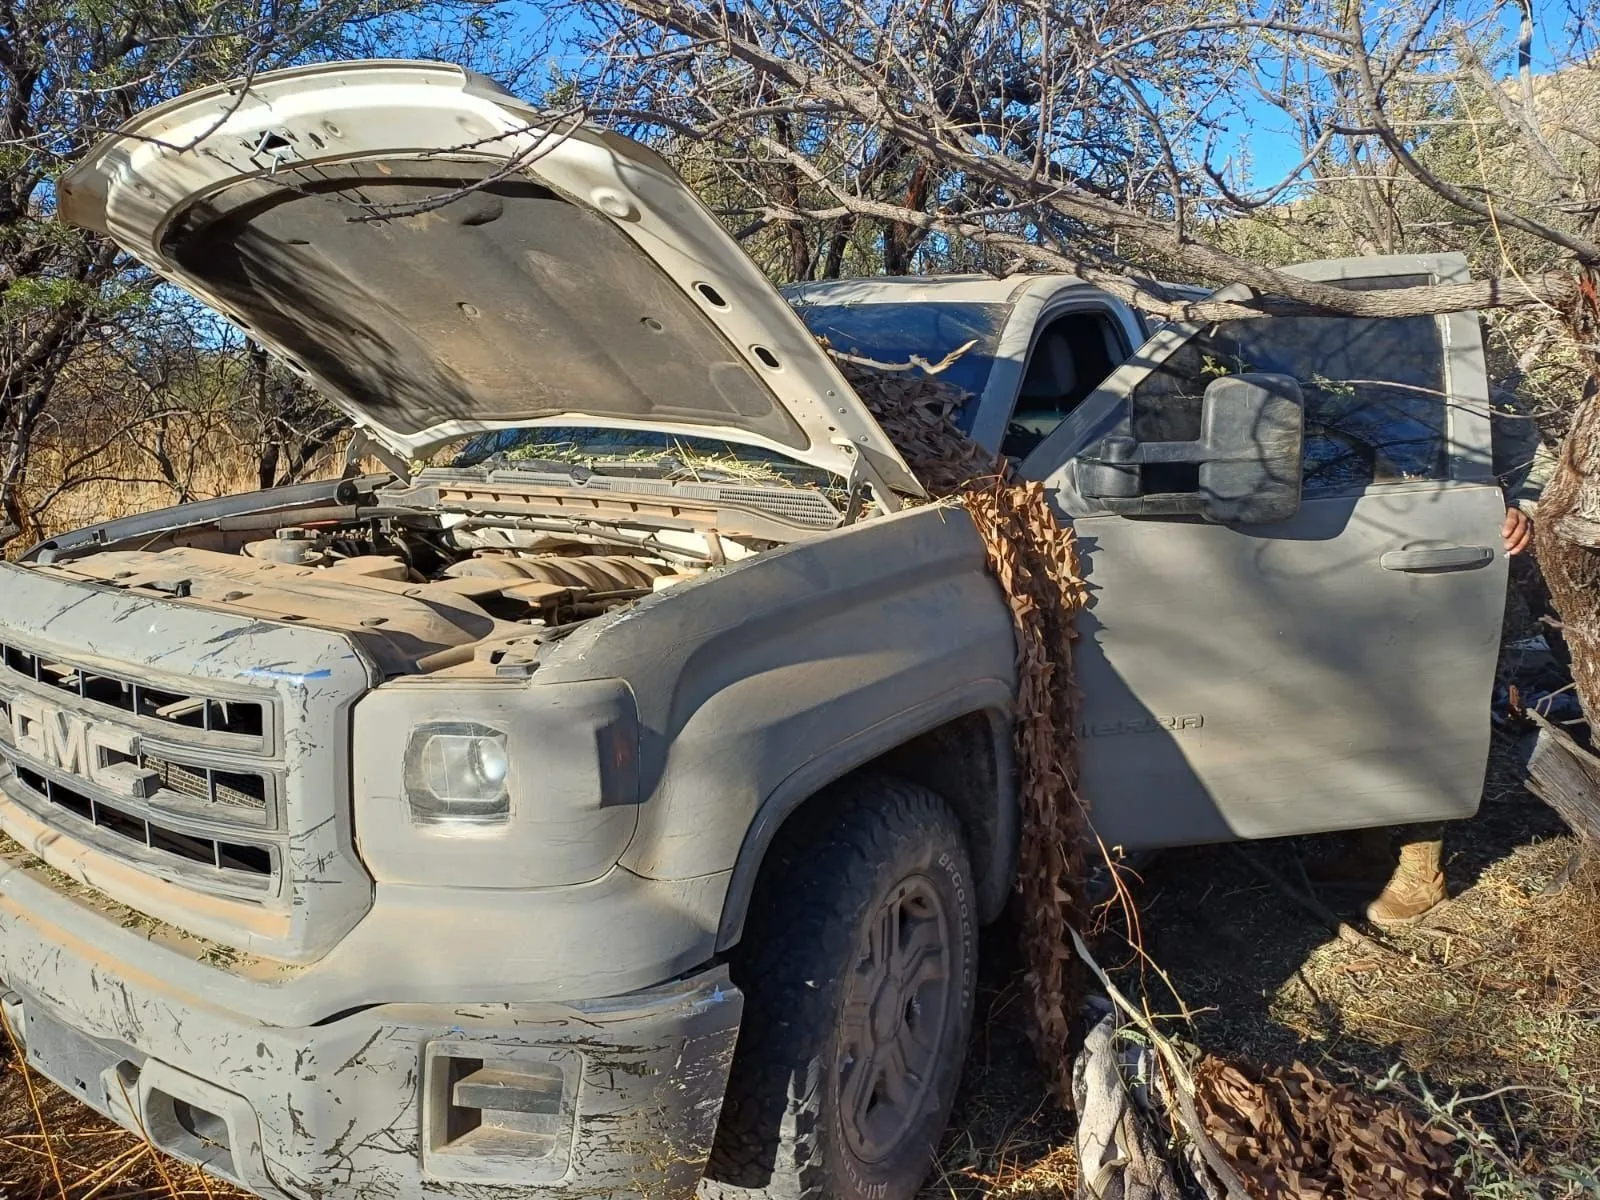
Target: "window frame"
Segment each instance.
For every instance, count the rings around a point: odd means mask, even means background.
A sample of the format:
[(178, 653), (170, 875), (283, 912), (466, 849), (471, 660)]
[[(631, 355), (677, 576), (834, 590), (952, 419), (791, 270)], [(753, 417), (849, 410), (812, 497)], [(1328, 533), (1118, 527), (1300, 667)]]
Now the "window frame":
[[(1490, 400), (1478, 313), (1467, 311), (1435, 316), (1441, 330), (1442, 368), (1445, 395), (1438, 401), (1446, 406), (1445, 435), (1448, 470), (1445, 477), (1458, 482), (1493, 482)], [(1292, 273), (1311, 282), (1335, 283), (1346, 280), (1398, 275), (1429, 275), (1432, 285), (1463, 283), (1471, 281), (1470, 266), (1462, 253), (1434, 255), (1397, 255), (1317, 261), (1289, 268)], [(1396, 483), (1367, 485), (1389, 487)]]
[[(1049, 307), (1035, 320), (1028, 351), (1017, 378), (1001, 434), (1001, 452), (1022, 399), (1021, 389), (1034, 362), (1034, 357), (1044, 337), (1063, 319), (1087, 313), (1099, 319), (1103, 332), (1109, 335), (1108, 353), (1113, 360), (1113, 365), (1079, 401), (1076, 407), (1080, 408), (1113, 376), (1130, 360), (1135, 349), (1120, 312), (1102, 298), (1091, 296), (1068, 296), (1059, 303)], [(1067, 413), (1057, 427), (1071, 415)], [(1042, 445), (1048, 434), (1037, 445)]]
[[(1037, 283), (1017, 295), (1010, 321), (1002, 334), (989, 381), (980, 400), (970, 435), (984, 448), (997, 454), (1019, 399), (1020, 388), (1041, 335), (1056, 319), (1076, 312), (1091, 311), (1104, 315), (1122, 344), (1122, 360), (1079, 404), (1077, 412), (1089, 404), (1107, 383), (1130, 364), (1150, 335), (1140, 316), (1130, 307), (1079, 279), (1068, 276), (1040, 276)], [(1037, 453), (1054, 435), (1054, 430), (1032, 453)]]

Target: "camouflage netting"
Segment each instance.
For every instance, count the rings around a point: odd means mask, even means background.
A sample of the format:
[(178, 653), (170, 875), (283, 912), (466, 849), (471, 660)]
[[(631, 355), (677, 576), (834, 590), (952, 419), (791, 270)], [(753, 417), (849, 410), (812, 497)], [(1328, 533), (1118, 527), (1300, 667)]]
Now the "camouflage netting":
[(1195, 1069), (1197, 1099), (1205, 1129), (1230, 1162), (1253, 1200), (1340, 1200), (1369, 1197), (1402, 1200), (1464, 1200), (1466, 1193), (1456, 1171), (1451, 1134), (1427, 1126), (1407, 1110), (1330, 1079), (1305, 1065), (1253, 1067), (1206, 1056)]
[(1040, 484), (1015, 482), (1007, 466), (958, 430), (952, 415), (967, 397), (963, 391), (920, 372), (872, 369), (844, 359), (840, 367), (924, 486), (938, 499), (953, 499), (966, 507), (986, 545), (989, 565), (1008, 599), (1017, 639), (1019, 687), (1015, 719), (1022, 834), (1018, 888), (1024, 920), (1024, 943), (1035, 1038), (1059, 1099), (1071, 1104), (1071, 1023), (1075, 1008), (1070, 926), (1083, 927), (1086, 852), (1091, 843), (1087, 808), (1079, 794), (1075, 738), (1076, 693), (1071, 675), (1074, 618), (1086, 599), (1073, 533), (1058, 522)]

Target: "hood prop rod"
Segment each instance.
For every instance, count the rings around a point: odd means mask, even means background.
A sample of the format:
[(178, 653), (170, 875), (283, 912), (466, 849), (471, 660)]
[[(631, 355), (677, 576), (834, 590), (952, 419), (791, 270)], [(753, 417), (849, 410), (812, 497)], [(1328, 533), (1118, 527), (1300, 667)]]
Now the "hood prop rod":
[(847, 483), (847, 497), (843, 524), (851, 524), (861, 516), (863, 488), (869, 488), (876, 507), (884, 516), (899, 512), (902, 506), (900, 499), (870, 462), (867, 455), (853, 443), (843, 438), (836, 438), (833, 442), (851, 458), (851, 470)]

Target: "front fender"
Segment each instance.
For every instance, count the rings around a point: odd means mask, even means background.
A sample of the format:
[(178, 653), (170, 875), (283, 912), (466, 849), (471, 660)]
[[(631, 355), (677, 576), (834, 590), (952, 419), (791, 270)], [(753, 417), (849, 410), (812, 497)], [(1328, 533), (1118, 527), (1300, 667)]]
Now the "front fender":
[(546, 681), (610, 676), (627, 680), (637, 698), (640, 721), (641, 822), (622, 864), (647, 878), (684, 879), (742, 868), (799, 800), (863, 763), (951, 718), (988, 708), (1009, 713), (1015, 686), (1015, 646), (1008, 609), (987, 568), (982, 541), (964, 509), (936, 504), (872, 520), (772, 551), (655, 596), (613, 619), (591, 623), (566, 639), (540, 670)]
[(1014, 693), (1009, 680), (983, 679), (908, 709), (855, 734), (789, 775), (762, 803), (744, 838), (727, 888), (716, 946), (721, 951), (740, 941), (753, 890), (766, 856), (784, 822), (811, 797), (843, 777), (890, 752), (961, 717), (977, 713), (986, 714), (996, 726), (993, 745), (996, 755), (995, 772), (999, 785), (993, 797), (993, 833), (988, 839), (986, 860), (972, 863), (978, 880), (980, 920), (992, 920), (1003, 904), (1015, 865), (1018, 817), (1016, 790), (1011, 771), (1010, 710)]

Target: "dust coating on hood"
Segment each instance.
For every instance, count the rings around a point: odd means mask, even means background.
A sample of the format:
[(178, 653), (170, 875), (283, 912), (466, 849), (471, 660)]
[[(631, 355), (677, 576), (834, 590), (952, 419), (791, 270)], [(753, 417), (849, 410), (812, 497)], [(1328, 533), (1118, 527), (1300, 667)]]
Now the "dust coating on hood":
[(737, 242), (658, 154), (619, 135), (536, 110), (482, 77), (439, 62), (364, 61), (291, 68), (193, 92), (140, 114), (96, 146), (57, 182), (61, 219), (108, 235), (147, 265), (247, 329), (393, 451), (415, 459), (458, 437), (507, 428), (585, 426), (744, 443), (864, 486), (884, 512), (899, 507), (893, 493), (924, 494), (898, 451), (828, 356)]
[[(170, 231), (162, 250), (189, 276), (226, 301), (245, 323), (277, 343), (390, 429), (414, 435), (448, 420), (500, 422), (582, 413), (632, 422), (731, 427), (799, 450), (807, 447), (806, 436), (747, 365), (668, 277), (606, 218), (524, 178), (491, 179), (493, 161), (372, 160), (242, 181), (191, 206)], [(471, 187), (448, 203), (438, 198)]]

